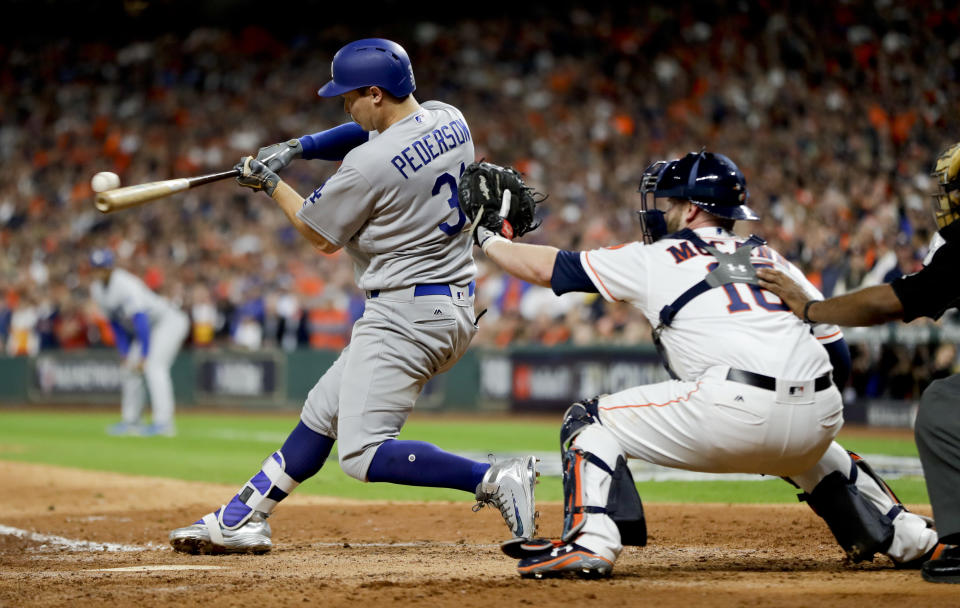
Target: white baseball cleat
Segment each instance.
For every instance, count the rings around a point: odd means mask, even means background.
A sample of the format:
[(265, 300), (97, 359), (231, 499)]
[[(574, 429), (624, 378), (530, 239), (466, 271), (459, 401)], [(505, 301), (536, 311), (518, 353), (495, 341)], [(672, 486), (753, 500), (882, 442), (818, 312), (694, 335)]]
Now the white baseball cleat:
[(171, 424), (157, 424), (153, 423), (142, 428), (140, 434), (146, 437), (151, 436), (172, 437), (176, 436), (176, 428)]
[(141, 434), (143, 427), (138, 423), (119, 422), (107, 427), (106, 431), (108, 435), (117, 436), (137, 436)]
[(508, 527), (515, 537), (532, 538), (536, 532), (536, 512), (534, 488), (539, 474), (536, 470), (536, 457), (526, 456), (492, 463), (476, 490), (477, 503), (472, 510), (476, 511), (488, 504), (499, 509)]
[(269, 552), (272, 546), (271, 530), (264, 514), (260, 512), (255, 512), (246, 522), (234, 530), (222, 527), (218, 513), (210, 513), (197, 522), (189, 526), (173, 530), (169, 535), (170, 542), (175, 551), (186, 553), (195, 554), (252, 553), (256, 554)]

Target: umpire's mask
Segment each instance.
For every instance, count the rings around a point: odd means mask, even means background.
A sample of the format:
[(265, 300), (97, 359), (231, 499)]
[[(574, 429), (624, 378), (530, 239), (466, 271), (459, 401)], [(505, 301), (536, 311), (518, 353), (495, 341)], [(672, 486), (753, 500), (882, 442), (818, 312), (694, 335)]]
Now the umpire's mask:
[(955, 143), (938, 157), (932, 176), (937, 180), (937, 190), (933, 195), (934, 213), (938, 228), (942, 229), (960, 218), (960, 143)]

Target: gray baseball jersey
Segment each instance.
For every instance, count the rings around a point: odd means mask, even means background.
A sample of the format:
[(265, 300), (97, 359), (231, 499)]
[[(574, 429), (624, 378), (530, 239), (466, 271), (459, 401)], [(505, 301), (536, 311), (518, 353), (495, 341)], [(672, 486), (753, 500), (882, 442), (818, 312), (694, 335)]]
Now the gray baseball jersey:
[(456, 107), (436, 101), (423, 102), (420, 110), (395, 123), (383, 133), (370, 135), (372, 139), (348, 152), (338, 171), (308, 197), (297, 216), (331, 243), (343, 247), (353, 259), (357, 285), (364, 290), (390, 289), (419, 284), (446, 283), (464, 285), (474, 279), (476, 273), (469, 233), (462, 229), (470, 223), (458, 206), (457, 183), (467, 164), (475, 160), (473, 141), (463, 115)]
[(346, 473), (363, 481), (378, 446), (388, 439), (396, 438), (425, 383), (451, 366), (463, 355), (476, 331), (471, 283), (476, 274), (468, 221), (458, 206), (457, 183), (467, 164), (475, 160), (471, 134), (459, 109), (433, 100), (351, 151), (337, 172), (307, 199), (297, 216), (330, 242), (344, 247), (353, 259), (357, 284), (369, 294), (363, 317), (354, 324), (349, 345), (308, 394), (300, 419), (313, 431), (337, 439), (341, 467)]

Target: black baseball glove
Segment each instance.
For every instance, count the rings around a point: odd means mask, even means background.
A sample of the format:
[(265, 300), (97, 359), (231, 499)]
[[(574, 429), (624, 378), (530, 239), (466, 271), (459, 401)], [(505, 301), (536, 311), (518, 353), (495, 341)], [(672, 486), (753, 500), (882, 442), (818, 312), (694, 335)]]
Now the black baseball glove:
[(540, 224), (535, 218), (535, 209), (546, 197), (526, 185), (517, 171), (509, 167), (503, 167), (487, 162), (475, 162), (467, 166), (458, 184), (459, 201), (461, 209), (472, 222), (475, 241), (480, 244), (479, 235), (492, 233), (510, 239), (521, 236), (537, 228)]

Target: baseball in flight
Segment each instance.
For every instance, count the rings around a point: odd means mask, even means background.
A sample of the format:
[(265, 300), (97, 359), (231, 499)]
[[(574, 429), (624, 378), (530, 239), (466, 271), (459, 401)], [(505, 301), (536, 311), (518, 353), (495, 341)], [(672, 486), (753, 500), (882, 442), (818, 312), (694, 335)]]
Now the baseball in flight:
[(120, 178), (116, 173), (110, 172), (99, 172), (92, 177), (91, 184), (92, 189), (96, 192), (102, 192), (114, 189), (120, 186)]

